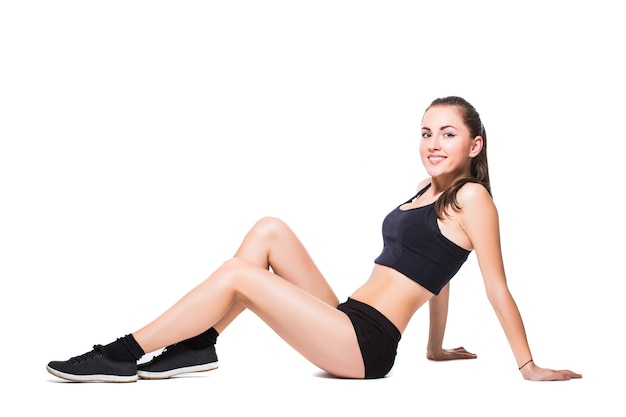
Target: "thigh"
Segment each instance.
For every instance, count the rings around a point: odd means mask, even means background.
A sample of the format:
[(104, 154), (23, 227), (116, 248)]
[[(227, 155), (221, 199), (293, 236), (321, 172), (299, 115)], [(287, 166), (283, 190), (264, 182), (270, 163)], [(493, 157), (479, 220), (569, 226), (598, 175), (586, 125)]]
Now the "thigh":
[(300, 240), (288, 225), (281, 220), (273, 217), (264, 217), (257, 222), (246, 235), (241, 245), (237, 251), (235, 257), (264, 268), (270, 268), (277, 275), (334, 307), (338, 305), (338, 298)]
[(237, 301), (249, 309), (268, 325), (285, 341), (315, 365), (335, 376), (349, 378), (363, 378), (365, 373), (363, 361), (354, 328), (348, 316), (334, 307), (263, 268), (235, 258), (231, 263)]

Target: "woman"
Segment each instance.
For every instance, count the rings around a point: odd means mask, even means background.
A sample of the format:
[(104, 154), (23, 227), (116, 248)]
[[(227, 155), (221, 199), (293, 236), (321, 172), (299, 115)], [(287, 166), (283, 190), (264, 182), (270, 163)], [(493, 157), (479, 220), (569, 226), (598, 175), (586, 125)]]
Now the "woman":
[[(415, 312), (428, 301), (431, 309), (431, 326), (427, 355), (432, 360), (475, 358), (462, 348), (446, 350), (441, 347), (446, 320), (450, 281), (474, 249), (483, 277), (488, 297), (502, 326), (523, 377), (530, 380), (565, 380), (582, 376), (569, 370), (555, 370), (539, 367), (533, 361), (520, 314), (507, 286), (501, 252), (497, 210), (491, 197), (486, 150), (486, 134), (478, 113), (468, 102), (458, 96), (434, 100), (423, 115), (420, 157), (429, 177), (419, 184), (416, 196), (393, 210), (385, 219), (383, 225), (384, 246), (368, 280), (341, 304), (303, 246), (287, 225), (275, 218), (263, 218), (249, 231), (235, 255), (163, 314), (148, 325), (105, 346), (96, 345), (92, 351), (65, 361), (51, 361), (46, 368), (55, 376), (74, 381), (135, 381), (139, 378), (167, 378), (181, 373), (208, 370), (218, 366), (214, 345), (218, 336), (246, 307), (254, 312), (290, 345), (316, 366), (337, 377), (358, 379), (384, 377), (392, 368), (401, 336)], [(137, 366), (137, 361), (146, 353), (164, 347), (164, 351), (147, 363)]]

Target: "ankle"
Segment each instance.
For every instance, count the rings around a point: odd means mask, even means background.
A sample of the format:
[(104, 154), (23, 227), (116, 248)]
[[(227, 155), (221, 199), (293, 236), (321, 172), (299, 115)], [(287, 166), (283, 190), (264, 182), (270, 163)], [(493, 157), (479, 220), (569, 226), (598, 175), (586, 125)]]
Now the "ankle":
[(131, 333), (107, 345), (102, 347), (102, 354), (111, 360), (122, 362), (135, 362), (141, 358), (145, 353), (139, 344), (138, 344)]
[(199, 349), (208, 348), (215, 345), (217, 338), (220, 334), (212, 327), (201, 334), (185, 340), (181, 342), (181, 343), (190, 348), (198, 350)]

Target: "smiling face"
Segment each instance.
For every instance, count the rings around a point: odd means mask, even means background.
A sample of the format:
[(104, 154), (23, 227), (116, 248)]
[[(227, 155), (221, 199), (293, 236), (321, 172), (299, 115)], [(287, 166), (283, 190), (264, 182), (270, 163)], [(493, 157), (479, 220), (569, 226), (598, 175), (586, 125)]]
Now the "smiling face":
[(479, 154), (482, 148), (482, 136), (472, 137), (468, 128), (464, 122), (461, 112), (456, 106), (448, 105), (437, 105), (429, 108), (423, 116), (420, 149), (421, 160), (429, 176), (438, 181), (442, 181), (442, 186), (447, 186), (457, 179), (470, 175), (472, 158)]

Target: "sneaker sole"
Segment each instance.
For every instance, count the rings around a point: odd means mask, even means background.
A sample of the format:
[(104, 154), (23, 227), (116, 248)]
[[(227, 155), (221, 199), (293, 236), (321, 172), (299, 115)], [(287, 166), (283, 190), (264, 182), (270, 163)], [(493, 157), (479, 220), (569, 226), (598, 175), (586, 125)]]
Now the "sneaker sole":
[(198, 372), (203, 372), (213, 370), (219, 367), (219, 362), (213, 362), (207, 364), (178, 368), (172, 370), (159, 372), (144, 371), (138, 370), (138, 376), (143, 379), (166, 379), (180, 374)]
[(53, 375), (63, 379), (75, 382), (117, 382), (121, 383), (132, 382), (136, 382), (138, 379), (138, 375), (121, 376), (119, 375), (94, 374), (90, 375), (80, 375), (70, 374), (59, 371), (47, 366), (46, 369)]

